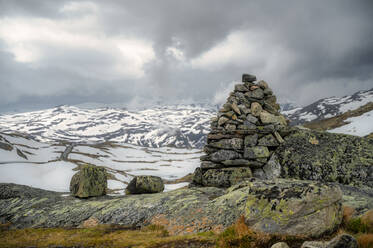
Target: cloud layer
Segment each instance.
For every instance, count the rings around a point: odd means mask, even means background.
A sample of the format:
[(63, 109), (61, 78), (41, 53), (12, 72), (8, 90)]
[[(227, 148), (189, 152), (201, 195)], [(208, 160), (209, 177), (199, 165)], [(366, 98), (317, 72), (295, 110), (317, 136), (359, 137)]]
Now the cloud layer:
[(16, 0), (12, 1), (0, 0), (0, 111), (35, 106), (39, 108), (63, 104), (75, 104), (85, 102), (139, 102), (152, 100), (165, 102), (188, 101), (214, 101), (221, 96), (220, 90), (229, 87), (233, 80), (238, 80), (243, 72), (255, 73), (258, 78), (268, 81), (282, 100), (289, 99), (303, 105), (325, 96), (346, 94), (373, 87), (373, 25), (373, 1), (323, 0), (307, 1), (303, 0), (271, 1), (225, 1), (221, 0), (189, 1), (162, 0), (158, 1), (58, 1)]

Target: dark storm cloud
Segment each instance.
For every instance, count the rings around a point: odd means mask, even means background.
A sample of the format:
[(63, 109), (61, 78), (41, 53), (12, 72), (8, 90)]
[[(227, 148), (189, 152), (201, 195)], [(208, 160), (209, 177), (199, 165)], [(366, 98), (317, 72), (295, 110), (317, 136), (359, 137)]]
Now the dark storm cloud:
[[(225, 1), (221, 0), (201, 1), (177, 1), (173, 0), (149, 1), (29, 1), (0, 1), (0, 17), (9, 19), (16, 18), (41, 18), (52, 21), (64, 21), (75, 20), (76, 25), (94, 16), (94, 21), (84, 29), (91, 37), (108, 38), (122, 36), (148, 41), (154, 50), (154, 57), (145, 61), (141, 67), (144, 74), (134, 77), (125, 73), (118, 73), (109, 68), (126, 68), (132, 65), (131, 59), (137, 57), (121, 58), (111, 44), (105, 46), (101, 44), (86, 48), (83, 41), (83, 45), (73, 47), (38, 41), (31, 47), (41, 51), (40, 60), (23, 63), (15, 60), (9, 43), (0, 35), (0, 58), (0, 89), (0, 103), (4, 106), (15, 104), (21, 105), (24, 101), (47, 104), (46, 99), (58, 99), (58, 104), (69, 104), (87, 101), (113, 102), (152, 98), (165, 101), (182, 100), (212, 100), (216, 91), (233, 80), (238, 80), (242, 72), (250, 72), (269, 82), (282, 100), (288, 98), (304, 104), (326, 96), (347, 94), (373, 87), (373, 25), (373, 1), (320, 1)], [(67, 30), (77, 36), (82, 34), (67, 23)], [(181, 52), (180, 56), (172, 54), (172, 49)], [(44, 87), (41, 93), (37, 91), (36, 87)], [(131, 71), (139, 74), (137, 67)]]

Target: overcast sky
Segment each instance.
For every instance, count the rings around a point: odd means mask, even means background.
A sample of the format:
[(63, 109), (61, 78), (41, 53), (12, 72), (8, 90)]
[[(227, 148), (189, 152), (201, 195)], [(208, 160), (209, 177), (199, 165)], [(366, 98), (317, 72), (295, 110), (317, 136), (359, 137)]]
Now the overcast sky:
[(115, 0), (80, 1), (46, 0), (0, 0), (0, 112), (18, 109), (43, 108), (64, 104), (77, 104), (87, 102), (98, 102), (107, 103), (122, 102), (132, 106), (157, 101), (169, 103), (180, 101), (189, 102), (216, 102), (224, 89), (232, 86), (231, 81), (240, 80), (242, 72), (251, 73), (268, 82), (282, 102), (288, 99), (303, 105), (327, 96), (350, 94), (359, 90), (373, 88), (373, 1), (347, 0), (277, 1), (177, 0)]

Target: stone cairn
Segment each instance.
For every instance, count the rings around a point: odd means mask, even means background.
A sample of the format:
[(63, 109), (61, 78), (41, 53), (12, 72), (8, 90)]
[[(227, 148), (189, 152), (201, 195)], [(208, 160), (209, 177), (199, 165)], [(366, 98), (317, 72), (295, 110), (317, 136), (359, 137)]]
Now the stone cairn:
[(255, 75), (243, 74), (242, 79), (243, 84), (237, 84), (218, 113), (211, 121), (211, 131), (207, 137), (207, 143), (203, 150), (207, 154), (200, 157), (201, 166), (197, 168), (194, 174), (193, 183), (195, 185), (222, 187), (228, 187), (248, 178), (272, 179), (280, 176), (281, 171), (281, 167), (274, 152), (277, 146), (284, 142), (283, 137), (286, 133), (287, 119), (279, 113), (280, 107), (273, 92), (265, 81), (261, 81), (255, 83), (256, 79)]

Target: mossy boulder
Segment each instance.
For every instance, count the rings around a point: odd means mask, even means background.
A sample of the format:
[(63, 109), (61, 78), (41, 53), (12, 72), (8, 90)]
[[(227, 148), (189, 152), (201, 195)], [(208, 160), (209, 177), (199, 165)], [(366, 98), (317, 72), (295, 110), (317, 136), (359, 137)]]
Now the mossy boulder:
[(309, 181), (278, 179), (278, 180), (245, 182), (231, 188), (236, 188), (245, 187), (249, 188), (246, 202), (244, 215), (247, 223), (252, 229), (267, 233), (285, 235), (298, 235), (314, 237), (319, 237), (324, 234), (336, 230), (342, 221), (342, 193), (338, 186), (331, 184), (327, 184)]
[(156, 176), (136, 176), (131, 180), (126, 189), (126, 194), (135, 194), (154, 193), (158, 193), (163, 191), (164, 189), (164, 184), (161, 178)]
[(85, 198), (97, 196), (102, 196), (106, 194), (107, 184), (107, 176), (106, 172), (104, 168), (90, 165), (83, 165), (78, 172), (74, 174), (70, 182), (70, 191), (73, 196), (81, 198)]
[(355, 136), (317, 131), (294, 128), (290, 134), (285, 137), (285, 141), (276, 149), (276, 153), (279, 159), (282, 169), (281, 176), (287, 178), (294, 178), (330, 182), (337, 182), (342, 184), (359, 186), (364, 185), (373, 188), (373, 139), (363, 138)]

